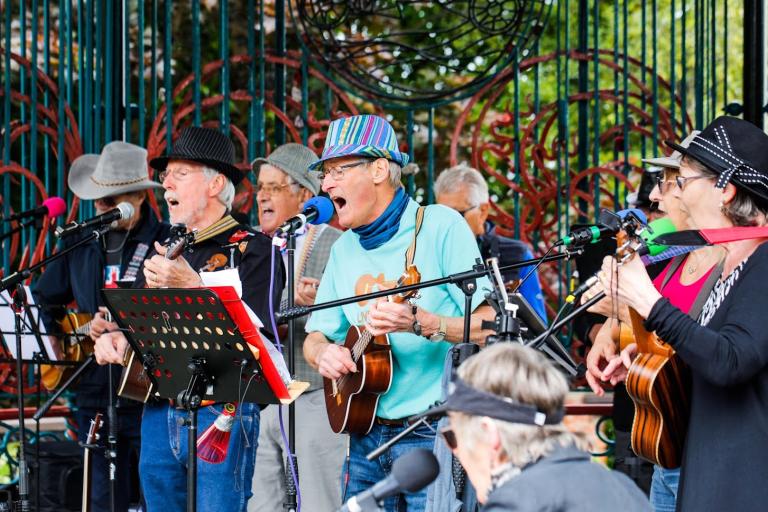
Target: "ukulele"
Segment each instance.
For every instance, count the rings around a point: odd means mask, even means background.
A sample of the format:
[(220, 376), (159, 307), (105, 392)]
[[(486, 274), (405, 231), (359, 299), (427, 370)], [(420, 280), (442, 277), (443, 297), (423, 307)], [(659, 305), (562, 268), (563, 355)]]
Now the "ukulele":
[[(123, 370), (118, 389), (118, 396), (146, 403), (154, 390), (154, 384), (147, 373), (139, 355), (129, 347), (126, 350)], [(184, 250), (191, 246), (195, 240), (196, 231), (188, 232), (183, 224), (175, 224), (171, 231), (171, 240), (166, 246), (167, 251), (164, 257), (168, 260), (173, 260), (180, 256)]]
[[(358, 371), (354, 373), (347, 373), (336, 379), (324, 378), (324, 395), (330, 426), (335, 433), (368, 434), (373, 424), (380, 395), (388, 392), (392, 379), (392, 354), (388, 335), (374, 336), (362, 326), (352, 326), (348, 331), (344, 345), (349, 351)], [(397, 287), (419, 283), (421, 276), (415, 265), (410, 265), (397, 282)], [(396, 287), (388, 297), (389, 302), (401, 303), (414, 296), (417, 292), (396, 293)]]
[(90, 422), (89, 430), (84, 445), (83, 482), (82, 493), (81, 512), (92, 512), (90, 500), (91, 476), (90, 464), (91, 456), (91, 451), (96, 448), (95, 444), (99, 438), (99, 431), (103, 425), (102, 413), (98, 412)]
[[(89, 335), (91, 322), (93, 315), (85, 313), (79, 313), (69, 312), (58, 323), (61, 333), (66, 333), (64, 340), (65, 349), (62, 359), (68, 361), (83, 361), (85, 357), (93, 353), (94, 343)], [(73, 366), (51, 365), (41, 365), (41, 383), (46, 390), (52, 391), (58, 387), (62, 380), (68, 378), (74, 371)]]
[[(676, 355), (672, 347), (655, 335), (644, 328), (642, 317), (633, 309), (629, 308), (633, 336), (638, 348), (638, 353), (628, 371), (625, 383), (626, 390), (634, 402), (635, 410), (631, 435), (632, 450), (639, 456), (667, 469), (680, 467), (690, 411), (690, 374), (688, 368)], [(625, 236), (621, 232), (617, 237), (620, 246), (625, 245), (621, 239)]]

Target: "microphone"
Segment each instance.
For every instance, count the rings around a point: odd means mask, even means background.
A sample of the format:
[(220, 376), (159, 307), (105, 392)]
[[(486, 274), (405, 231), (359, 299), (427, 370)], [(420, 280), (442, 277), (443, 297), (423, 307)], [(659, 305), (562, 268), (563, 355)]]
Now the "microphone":
[[(668, 234), (676, 231), (676, 227), (668, 217), (663, 217), (650, 222), (640, 234), (640, 238), (644, 241), (642, 247), (636, 251), (641, 256), (648, 255), (655, 256), (667, 250), (668, 246), (657, 243), (656, 239)], [(597, 272), (586, 280), (565, 298), (566, 302), (572, 302), (578, 297), (584, 293), (598, 282)]]
[(389, 497), (402, 492), (417, 492), (435, 480), (439, 472), (439, 466), (437, 460), (431, 451), (421, 448), (407, 452), (393, 462), (391, 474), (370, 488), (349, 499), (337, 512), (370, 512), (379, 510), (380, 502)]
[(614, 213), (606, 209), (602, 209), (597, 224), (595, 225), (578, 228), (572, 231), (567, 235), (555, 243), (555, 247), (563, 245), (568, 246), (578, 246), (596, 242), (607, 236), (609, 237), (615, 235), (622, 227), (627, 220), (633, 219), (644, 225), (647, 224), (647, 217), (641, 210), (634, 208), (630, 208)]
[(79, 232), (84, 229), (95, 227), (101, 227), (110, 223), (113, 228), (118, 220), (130, 218), (134, 213), (135, 209), (129, 202), (121, 202), (113, 209), (105, 213), (81, 222), (73, 222), (66, 225), (57, 227), (54, 234), (59, 238), (64, 238)]
[(43, 201), (42, 205), (36, 208), (16, 213), (4, 219), (5, 222), (17, 221), (24, 218), (31, 217), (42, 217), (47, 215), (50, 218), (58, 217), (66, 211), (66, 203), (61, 197), (53, 196)]
[(334, 209), (333, 204), (328, 198), (321, 196), (317, 196), (310, 199), (305, 203), (303, 212), (289, 219), (275, 231), (275, 236), (280, 235), (285, 235), (289, 233), (293, 233), (307, 224), (321, 224), (326, 223), (331, 219)]

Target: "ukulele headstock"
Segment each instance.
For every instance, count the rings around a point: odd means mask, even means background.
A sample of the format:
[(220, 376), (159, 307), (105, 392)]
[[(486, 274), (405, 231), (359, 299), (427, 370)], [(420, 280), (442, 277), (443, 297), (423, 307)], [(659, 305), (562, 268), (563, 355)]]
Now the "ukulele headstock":
[(166, 246), (166, 259), (171, 260), (176, 259), (185, 250), (195, 243), (196, 230), (188, 231), (186, 225), (178, 223), (180, 224), (174, 224), (171, 228), (171, 234), (169, 243)]
[[(417, 265), (410, 265), (400, 277), (397, 282), (397, 287), (399, 287), (417, 284), (421, 281), (421, 275), (416, 266)], [(410, 290), (410, 291), (393, 295), (391, 301), (401, 303), (409, 299), (413, 298), (418, 294), (418, 290)]]

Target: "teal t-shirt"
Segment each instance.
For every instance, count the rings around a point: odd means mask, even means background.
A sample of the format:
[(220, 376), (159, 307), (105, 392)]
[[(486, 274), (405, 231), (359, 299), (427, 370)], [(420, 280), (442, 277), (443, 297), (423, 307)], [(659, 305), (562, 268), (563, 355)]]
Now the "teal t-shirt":
[[(316, 304), (393, 287), (404, 270), (406, 252), (412, 241), (418, 204), (411, 199), (400, 221), (399, 229), (393, 238), (378, 248), (368, 251), (362, 248), (357, 234), (348, 229), (333, 245), (328, 263), (317, 293)], [(422, 412), (441, 399), (441, 381), (445, 357), (451, 346), (449, 342), (433, 342), (411, 333), (391, 333), (389, 337), (394, 358), (392, 384), (389, 391), (380, 398), (376, 415), (388, 419), (401, 418)], [(426, 208), (423, 224), (419, 234), (414, 262), (421, 275), (422, 282), (470, 270), (480, 256), (475, 238), (464, 219), (455, 210), (439, 205), (431, 205)], [(350, 325), (362, 325), (370, 303), (362, 302), (314, 312), (305, 326), (307, 332), (320, 331), (330, 340), (342, 344)], [(464, 295), (457, 285), (445, 284), (420, 290), (420, 296), (415, 302), (420, 308), (442, 316), (459, 317), (464, 314)], [(472, 298), (473, 310), (484, 301), (484, 292), (492, 288), (486, 277), (477, 280), (478, 287)]]

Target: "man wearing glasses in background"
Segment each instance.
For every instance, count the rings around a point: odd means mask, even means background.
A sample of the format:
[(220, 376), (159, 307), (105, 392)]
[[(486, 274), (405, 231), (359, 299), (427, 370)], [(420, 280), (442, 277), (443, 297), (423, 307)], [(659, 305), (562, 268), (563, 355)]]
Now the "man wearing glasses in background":
[[(453, 208), (463, 216), (476, 238), (483, 259), (498, 257), (500, 266), (508, 265), (533, 258), (532, 252), (528, 245), (521, 241), (502, 236), (497, 233), (496, 228), (488, 219), (490, 207), (488, 185), (480, 172), (463, 162), (440, 173), (434, 184), (435, 195), (437, 203)], [(544, 300), (538, 276), (533, 265), (503, 272), (504, 282), (510, 284), (517, 280), (522, 280), (518, 290), (546, 324), (547, 320)]]
[[(35, 285), (33, 293), (39, 304), (55, 306), (41, 310), (41, 317), (48, 332), (59, 333), (62, 329), (53, 322), (63, 316), (65, 307), (74, 301), (80, 313), (96, 314), (103, 305), (100, 289), (116, 287), (118, 282), (128, 285), (141, 274), (143, 263), (154, 242), (163, 240), (169, 235), (169, 225), (159, 221), (147, 202), (149, 191), (162, 186), (148, 178), (147, 153), (143, 148), (116, 140), (106, 145), (100, 154), (84, 154), (73, 162), (68, 178), (69, 189), (81, 200), (92, 200), (97, 214), (102, 214), (127, 201), (134, 207), (134, 214), (129, 218), (118, 221), (116, 226), (100, 239), (89, 242), (63, 257), (50, 263)], [(140, 445), (141, 403), (117, 398), (118, 438), (115, 511), (127, 511), (131, 500), (131, 488), (139, 489), (136, 481), (131, 486), (131, 460), (137, 466)], [(121, 369), (112, 369), (113, 383), (109, 383), (107, 367), (93, 365), (86, 369), (73, 389), (78, 439), (85, 443), (91, 420), (100, 411), (105, 421), (102, 432), (109, 432), (107, 409), (111, 393), (114, 398)], [(108, 462), (104, 456), (92, 457), (91, 506), (93, 510), (110, 510)], [(63, 247), (70, 246), (90, 233), (85, 231), (62, 242)], [(102, 435), (97, 444), (104, 446), (108, 436)], [(94, 338), (102, 333), (97, 328)]]
[[(295, 320), (295, 379), (311, 383), (310, 387), (295, 400), (296, 427), (296, 451), (299, 473), (299, 485), (302, 502), (309, 510), (335, 510), (341, 505), (339, 484), (346, 445), (345, 437), (334, 434), (327, 420), (323, 391), (323, 380), (319, 373), (308, 365), (301, 354), (305, 336), (304, 327), (307, 316)], [(302, 212), (305, 202), (320, 192), (320, 182), (307, 168), (319, 158), (307, 147), (294, 142), (278, 146), (268, 157), (255, 159), (252, 165), (257, 180), (256, 197), (261, 231), (270, 236), (288, 219)], [(271, 406), (262, 411), (253, 486), (254, 497), (249, 501), (249, 512), (272, 512), (282, 509), (286, 494), (284, 462), (287, 454), (282, 437), (278, 412), (282, 406)], [(295, 232), (296, 247), (294, 263), (295, 281), (295, 302), (299, 305), (312, 305), (333, 244), (342, 232), (326, 224), (314, 225), (308, 224)], [(283, 407), (283, 419), (286, 432), (289, 426), (287, 407)], [(280, 248), (284, 265), (288, 264), (285, 243)], [(287, 342), (287, 333), (281, 333), (281, 342)], [(283, 301), (287, 301), (287, 285), (283, 292)]]
[[(421, 273), (421, 282), (471, 269), (479, 253), (471, 232), (458, 214), (440, 205), (432, 205), (425, 209), (420, 230), (416, 233), (418, 204), (407, 196), (400, 182), (402, 167), (408, 163), (408, 156), (399, 150), (393, 128), (381, 117), (364, 115), (335, 120), (330, 124), (322, 158), (309, 169), (320, 171), (322, 187), (334, 203), (341, 225), (348, 228), (334, 245), (316, 297), (318, 303), (394, 287), (406, 268), (406, 253), (416, 240), (413, 262)], [(384, 299), (360, 302), (314, 312), (307, 323), (304, 356), (325, 378), (338, 379), (343, 375), (362, 370), (342, 344), (349, 327), (362, 325), (375, 336), (388, 334), (393, 360), (391, 386), (379, 399), (372, 426), (367, 433), (350, 434), (343, 500), (356, 495), (385, 477), (391, 469), (393, 460), (416, 447), (433, 449), (436, 423), (418, 428), (377, 459), (366, 461), (366, 454), (405, 429), (410, 417), (423, 411), (440, 399), (444, 362), (453, 344), (463, 340), (464, 295), (456, 285), (448, 284), (420, 290), (420, 296), (410, 304), (390, 302)], [(482, 344), (488, 332), (480, 329), (481, 319), (491, 320), (495, 314), (485, 303), (481, 291), (472, 296), (473, 313), (470, 339)], [(388, 498), (384, 507), (389, 511), (399, 510), (420, 511), (425, 509), (426, 490)], [(485, 277), (477, 281), (477, 291), (491, 286)], [(450, 468), (443, 467), (440, 473), (450, 479)]]

